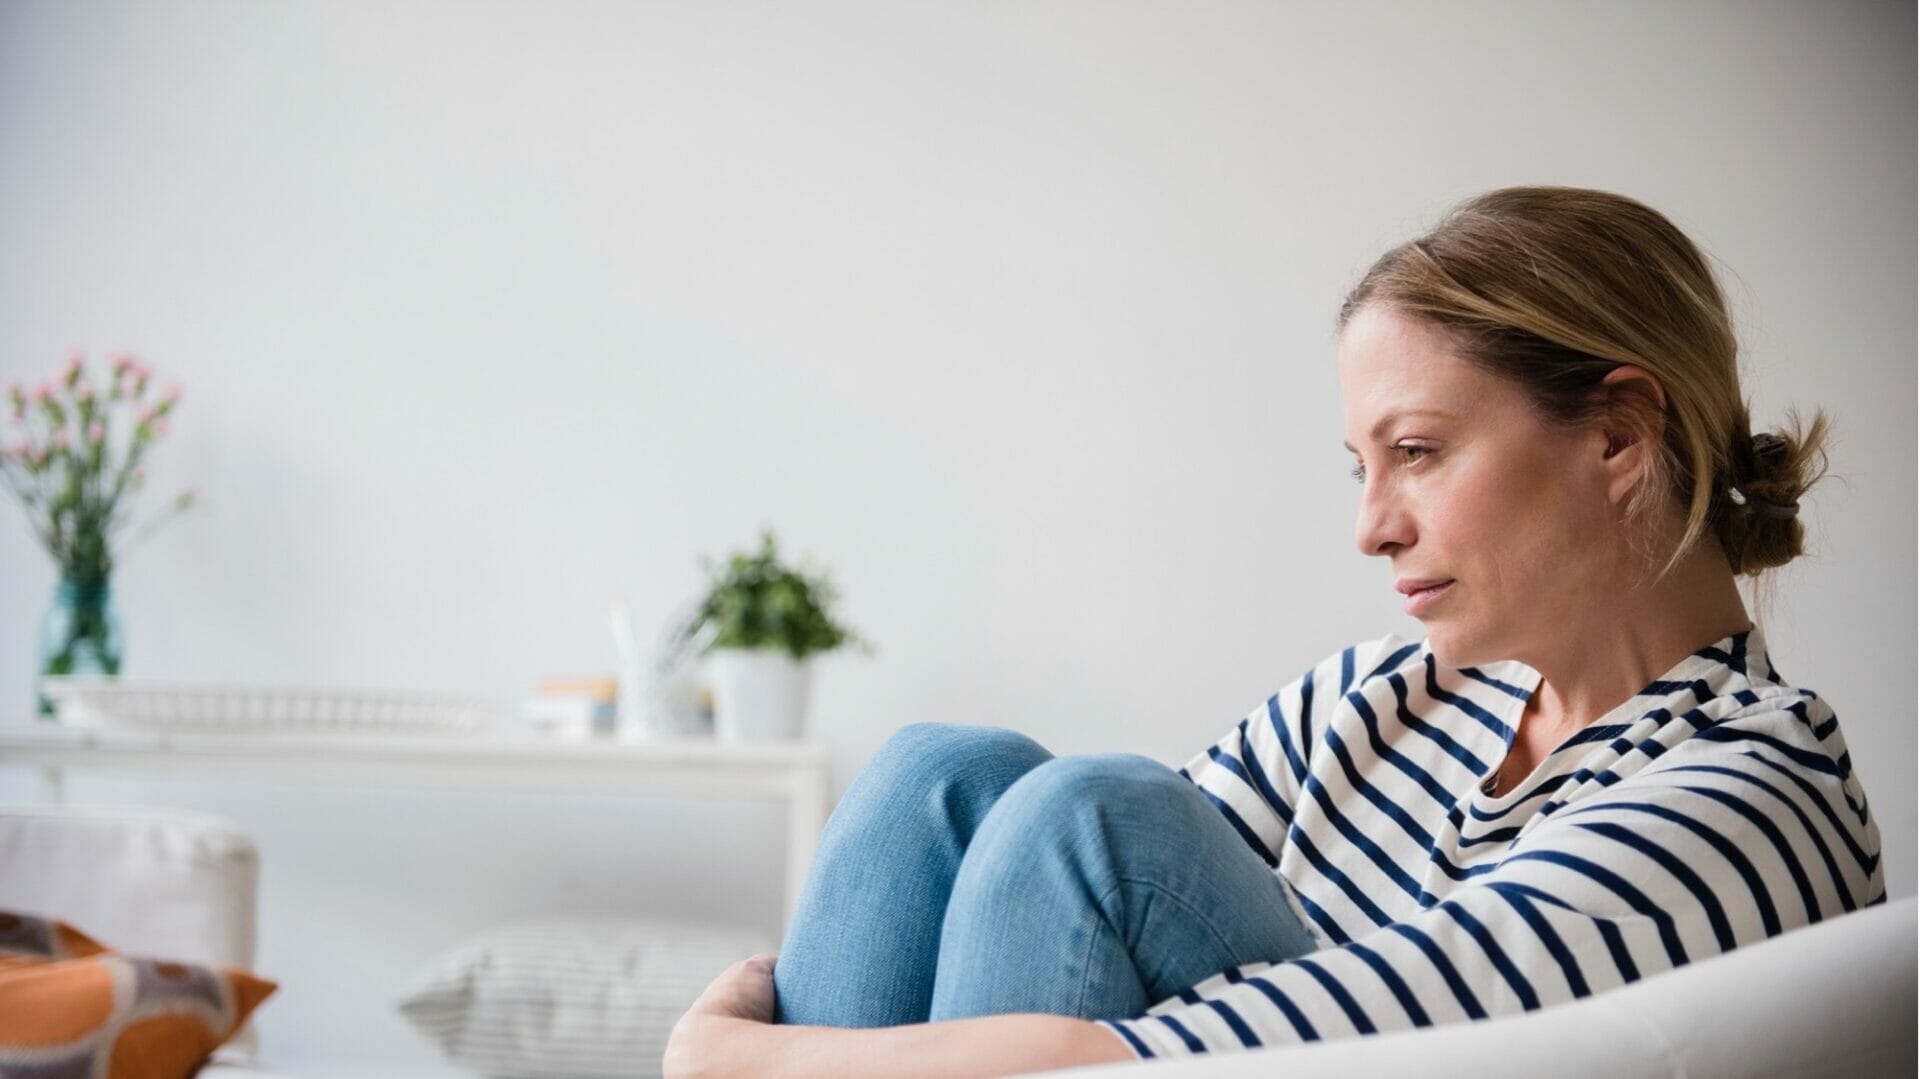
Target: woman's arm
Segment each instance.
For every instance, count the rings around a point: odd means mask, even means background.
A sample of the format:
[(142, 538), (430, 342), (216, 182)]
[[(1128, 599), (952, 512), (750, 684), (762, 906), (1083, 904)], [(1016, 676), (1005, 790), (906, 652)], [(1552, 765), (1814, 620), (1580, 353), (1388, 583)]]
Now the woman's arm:
[[(1751, 716), (1732, 715), (1694, 733), (1691, 718), (1669, 720), (1689, 730), (1678, 744), (1660, 751), (1653, 736), (1638, 744), (1656, 763), (1572, 799), (1527, 827), (1491, 871), (1474, 876), (1423, 911), (1234, 981), (1217, 976), (1190, 988), (1196, 1001), (1113, 1022), (1160, 1058), (1239, 1049), (1252, 1037), (1269, 1047), (1518, 1014), (1597, 993), (1785, 932), (1868, 902), (1881, 889), (1878, 838), (1827, 756), (1814, 757), (1813, 721), (1762, 703)], [(1582, 785), (1578, 779), (1559, 785), (1557, 798)]]
[(938, 1079), (1011, 1075), (1057, 1068), (1136, 1059), (1116, 1033), (1089, 1021), (1045, 1014), (1014, 1014), (882, 1028), (856, 1029), (772, 1024), (776, 997), (772, 975), (776, 957), (765, 953), (734, 964), (721, 974), (673, 1027), (662, 1063), (667, 1079), (854, 1079), (908, 1075)]
[(729, 1016), (689, 1013), (674, 1030), (675, 1041), (685, 1033), (707, 1059), (683, 1062), (693, 1066), (679, 1069), (673, 1041), (668, 1045), (666, 1075), (693, 1077), (757, 1076), (772, 1079), (886, 1079), (906, 1075), (936, 1079), (972, 1079), (1136, 1059), (1118, 1035), (1090, 1021), (1046, 1014), (1016, 1014), (868, 1029), (774, 1025)]

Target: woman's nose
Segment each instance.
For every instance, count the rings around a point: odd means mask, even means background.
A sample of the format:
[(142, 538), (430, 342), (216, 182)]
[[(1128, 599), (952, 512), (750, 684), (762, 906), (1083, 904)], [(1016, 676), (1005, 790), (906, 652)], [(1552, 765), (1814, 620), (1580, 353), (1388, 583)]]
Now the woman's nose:
[(1364, 556), (1386, 556), (1411, 542), (1411, 529), (1409, 517), (1384, 488), (1371, 486), (1364, 489), (1356, 523), (1356, 546)]

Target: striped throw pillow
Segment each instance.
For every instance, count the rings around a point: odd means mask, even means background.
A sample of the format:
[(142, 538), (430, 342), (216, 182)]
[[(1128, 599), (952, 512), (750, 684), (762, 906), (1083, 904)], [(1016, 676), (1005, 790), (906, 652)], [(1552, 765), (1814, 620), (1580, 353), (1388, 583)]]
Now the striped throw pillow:
[(403, 1015), (454, 1063), (495, 1079), (538, 1076), (547, 1079), (659, 1076), (666, 1041), (674, 1023), (724, 968), (750, 955), (773, 950), (763, 933), (667, 922), (618, 919), (555, 919), (517, 923), (485, 931), (454, 946), (409, 980), (396, 1004)]

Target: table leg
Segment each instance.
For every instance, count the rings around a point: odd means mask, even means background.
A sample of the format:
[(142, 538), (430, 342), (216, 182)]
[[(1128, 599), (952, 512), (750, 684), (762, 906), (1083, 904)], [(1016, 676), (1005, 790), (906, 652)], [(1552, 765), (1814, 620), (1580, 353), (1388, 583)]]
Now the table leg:
[(65, 802), (64, 779), (62, 769), (57, 765), (43, 765), (35, 769), (37, 777), (37, 795), (40, 801), (57, 804)]

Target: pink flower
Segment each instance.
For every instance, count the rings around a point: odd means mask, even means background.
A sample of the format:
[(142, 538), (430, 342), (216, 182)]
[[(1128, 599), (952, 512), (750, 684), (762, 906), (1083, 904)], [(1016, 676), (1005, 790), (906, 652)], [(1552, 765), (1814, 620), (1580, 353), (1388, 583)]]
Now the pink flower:
[(135, 360), (131, 353), (122, 350), (113, 354), (111, 362), (111, 369), (115, 375), (121, 375), (131, 367), (135, 365)]
[(97, 420), (89, 426), (87, 433), (87, 439), (90, 444), (98, 445), (105, 442), (107, 435), (105, 423)]
[(64, 380), (70, 387), (79, 379), (84, 363), (84, 354), (81, 350), (75, 349), (70, 353), (64, 375)]
[(136, 468), (131, 477), (131, 482), (133, 486), (138, 487), (144, 484), (145, 478), (145, 472), (143, 468)]
[(76, 400), (81, 401), (87, 401), (92, 399), (94, 395), (91, 385), (86, 383), (81, 383), (73, 389)]
[(55, 384), (50, 380), (38, 385), (33, 392), (32, 399), (36, 404), (44, 404), (52, 398), (55, 392)]
[(178, 402), (182, 392), (182, 388), (178, 382), (169, 382), (163, 393), (163, 402), (170, 406)]
[(69, 441), (67, 431), (63, 428), (54, 431), (51, 442), (52, 448), (58, 450), (63, 451), (67, 449)]
[(152, 421), (151, 426), (152, 437), (157, 439), (165, 436), (168, 430), (168, 424), (165, 417), (157, 417)]

